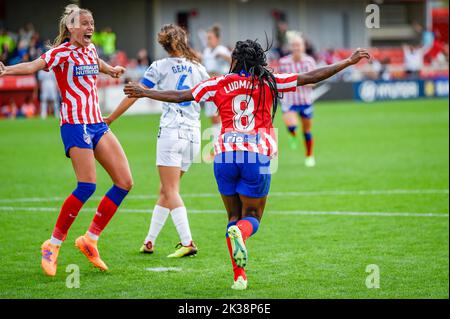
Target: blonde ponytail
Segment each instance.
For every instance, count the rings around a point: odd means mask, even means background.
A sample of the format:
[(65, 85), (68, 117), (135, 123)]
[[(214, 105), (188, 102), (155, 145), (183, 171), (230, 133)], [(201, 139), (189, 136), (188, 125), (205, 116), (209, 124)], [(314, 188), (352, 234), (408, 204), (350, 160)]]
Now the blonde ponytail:
[(49, 48), (54, 48), (59, 46), (65, 42), (70, 38), (70, 33), (68, 27), (68, 25), (75, 23), (75, 19), (76, 15), (79, 15), (85, 13), (93, 15), (90, 11), (86, 9), (82, 9), (75, 4), (71, 4), (66, 6), (64, 11), (59, 21), (59, 33), (53, 42), (49, 44)]

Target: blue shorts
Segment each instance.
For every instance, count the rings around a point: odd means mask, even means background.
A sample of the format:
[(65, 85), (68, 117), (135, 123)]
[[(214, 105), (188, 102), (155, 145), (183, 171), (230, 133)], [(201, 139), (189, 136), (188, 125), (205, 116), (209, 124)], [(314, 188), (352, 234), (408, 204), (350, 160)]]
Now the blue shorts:
[[(294, 105), (290, 106), (288, 110), (290, 112), (294, 112), (298, 113), (300, 117), (307, 119), (312, 119), (313, 117), (313, 109), (314, 111), (313, 105), (307, 104), (303, 105)], [(283, 113), (286, 113), (287, 111), (286, 112)]]
[(69, 151), (72, 147), (76, 147), (81, 148), (90, 149), (94, 150), (102, 137), (105, 134), (110, 130), (106, 123), (99, 123), (97, 124), (63, 124), (60, 128), (61, 135), (63, 142), (66, 156), (70, 158)]
[(236, 152), (227, 152), (216, 155), (214, 162), (214, 173), (219, 191), (222, 195), (229, 196), (239, 194), (253, 198), (261, 198), (267, 196), (270, 188), (271, 177), (270, 170), (270, 157), (252, 152), (240, 151)]

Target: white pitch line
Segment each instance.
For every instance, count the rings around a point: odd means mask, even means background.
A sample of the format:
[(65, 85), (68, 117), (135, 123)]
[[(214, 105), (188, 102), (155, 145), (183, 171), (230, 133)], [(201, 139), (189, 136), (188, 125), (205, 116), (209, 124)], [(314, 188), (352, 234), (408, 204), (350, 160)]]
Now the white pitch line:
[[(268, 195), (271, 197), (282, 196), (359, 196), (382, 195), (405, 195), (418, 194), (416, 195), (425, 194), (449, 194), (449, 189), (393, 189), (391, 190), (344, 190), (316, 191), (294, 192), (272, 192)], [(4, 198), (0, 198), (0, 203), (12, 203), (19, 202), (23, 203), (28, 202), (59, 202), (65, 200), (65, 197), (32, 197), (30, 198), (14, 198), (10, 199)], [(218, 192), (216, 193), (182, 194), (182, 197), (187, 198), (215, 198), (220, 196)], [(158, 198), (158, 195), (129, 195), (126, 200), (149, 200)], [(103, 197), (95, 196), (90, 199), (93, 200), (100, 200)]]
[[(353, 212), (331, 211), (310, 211), (288, 210), (284, 211), (280, 210), (268, 210), (266, 214), (294, 215), (325, 216), (365, 216), (388, 217), (430, 217), (449, 218), (449, 213), (421, 213), (399, 212)], [(51, 213), (59, 211), (59, 208), (51, 207), (22, 207), (0, 206), (0, 212), (29, 212), (27, 211), (36, 212), (46, 212)], [(189, 209), (188, 212), (192, 214), (225, 214), (225, 210), (209, 210)], [(124, 213), (129, 213), (150, 214), (152, 209), (127, 209), (125, 208), (118, 211)]]
[(155, 267), (153, 268), (148, 268), (144, 269), (147, 271), (158, 272), (181, 272), (182, 270), (182, 268), (180, 267)]

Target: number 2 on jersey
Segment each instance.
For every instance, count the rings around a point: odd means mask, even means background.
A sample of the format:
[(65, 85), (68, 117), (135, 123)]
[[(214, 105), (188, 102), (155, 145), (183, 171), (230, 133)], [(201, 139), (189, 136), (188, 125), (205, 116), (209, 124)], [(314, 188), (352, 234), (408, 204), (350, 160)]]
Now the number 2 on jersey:
[[(185, 82), (185, 81), (188, 75), (184, 74), (182, 75), (181, 75), (178, 81), (176, 88), (176, 90), (187, 90), (191, 88), (183, 83)], [(179, 105), (183, 107), (187, 107), (191, 105), (192, 102), (188, 101), (187, 102), (179, 103)]]
[(234, 126), (236, 130), (247, 132), (254, 130), (255, 125), (254, 116), (255, 118), (254, 109), (254, 102), (253, 98), (243, 94), (236, 96), (233, 100), (233, 111), (235, 115), (233, 119), (234, 121)]

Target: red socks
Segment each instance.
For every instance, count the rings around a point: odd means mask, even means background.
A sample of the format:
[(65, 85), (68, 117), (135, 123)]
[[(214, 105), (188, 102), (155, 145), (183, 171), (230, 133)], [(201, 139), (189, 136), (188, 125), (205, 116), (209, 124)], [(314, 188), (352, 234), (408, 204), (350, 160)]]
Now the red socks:
[[(63, 242), (66, 239), (68, 231), (78, 214), (84, 204), (91, 196), (95, 191), (96, 187), (95, 183), (78, 182), (77, 187), (71, 195), (67, 198), (63, 204), (52, 235), (52, 240)], [(107, 193), (100, 203), (94, 218), (89, 229), (89, 232), (98, 236), (103, 230), (109, 222), (117, 210), (118, 207), (128, 193), (128, 190), (122, 189), (114, 185)]]
[(243, 219), (244, 220), (239, 220), (236, 225), (241, 231), (244, 242), (252, 235), (253, 231), (253, 226), (251, 222), (247, 220)]
[(232, 249), (231, 242), (228, 236), (227, 235), (226, 239), (229, 252), (232, 263), (234, 275), (234, 281), (236, 281), (239, 276), (242, 276), (246, 281), (247, 277), (245, 271), (245, 269), (243, 268), (238, 267), (235, 262), (234, 262)]
[(306, 156), (308, 157), (312, 156), (313, 152), (313, 139), (305, 141), (306, 152)]
[(104, 196), (99, 205), (97, 211), (91, 224), (89, 228), (89, 232), (95, 235), (99, 236), (104, 229), (112, 218), (117, 210), (118, 206), (108, 197)]
[(57, 239), (63, 241), (66, 239), (68, 231), (78, 214), (82, 207), (84, 203), (72, 194), (65, 200), (63, 204), (55, 226), (52, 236)]

